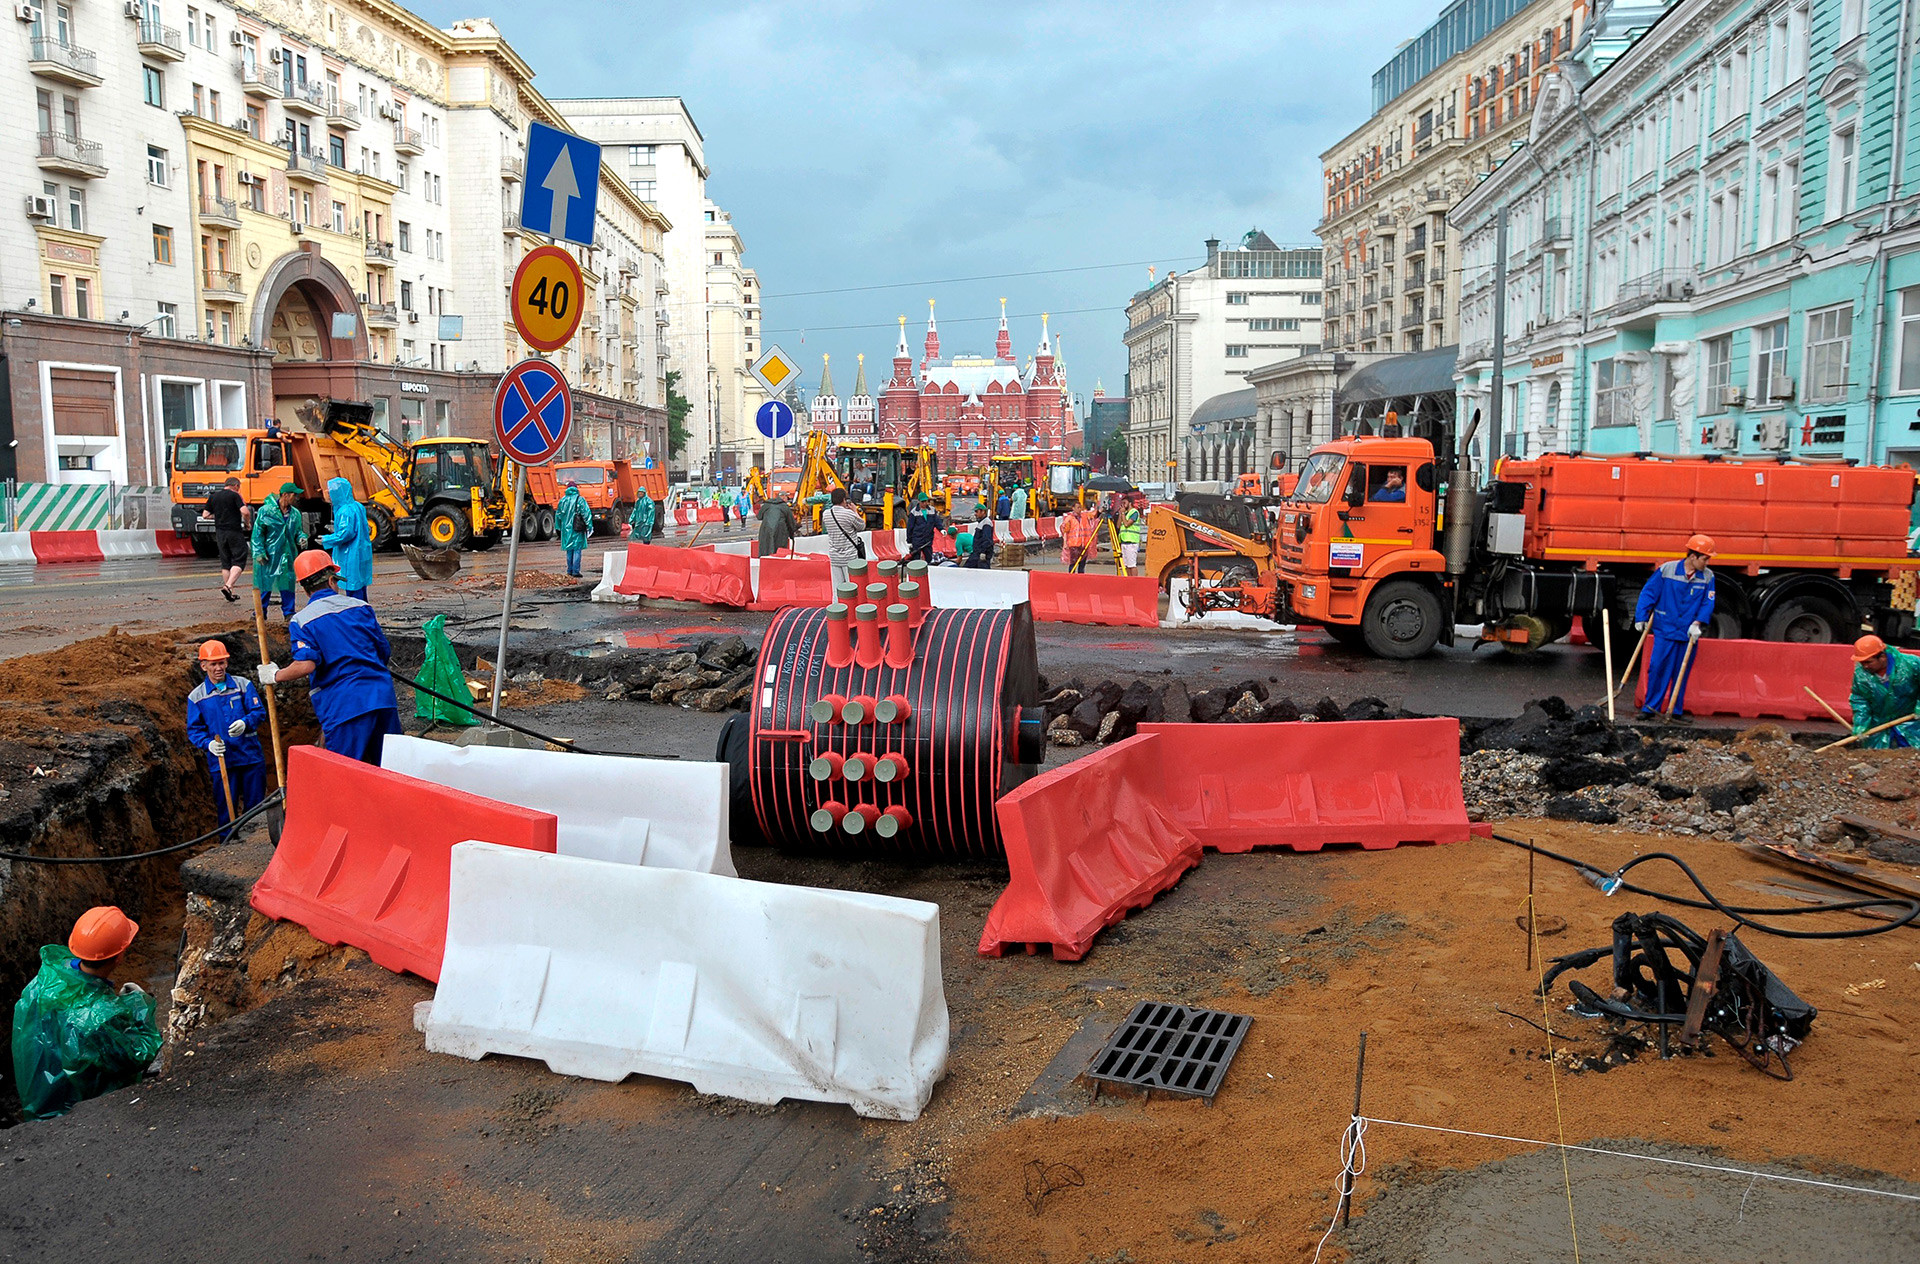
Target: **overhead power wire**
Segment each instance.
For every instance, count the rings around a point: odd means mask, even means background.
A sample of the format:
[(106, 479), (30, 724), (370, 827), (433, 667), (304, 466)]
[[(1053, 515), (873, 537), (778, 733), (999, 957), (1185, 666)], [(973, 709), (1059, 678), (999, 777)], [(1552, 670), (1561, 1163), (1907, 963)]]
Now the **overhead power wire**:
[[(1717, 911), (1738, 924), (1765, 934), (1794, 939), (1851, 939), (1880, 934), (1920, 921), (1920, 899), (1878, 895), (1841, 882), (1822, 879), (1837, 888), (1859, 895), (1861, 899), (1781, 907), (1731, 906), (1718, 899), (1686, 861), (1669, 852), (1646, 852), (1609, 873), (1588, 862), (1495, 832), (1494, 839), (1572, 867), (1607, 896), (1621, 889), (1680, 906)], [(1754, 917), (1779, 917), (1846, 912), (1873, 907), (1904, 910), (1903, 916), (1877, 926), (1837, 931), (1797, 931), (1766, 925)], [(1679, 867), (1705, 899), (1700, 900), (1639, 886), (1624, 881), (1624, 875), (1640, 864), (1661, 859)]]
[(1145, 260), (1140, 261), (1087, 265), (909, 282), (888, 283), (769, 294), (762, 294), (763, 300), (847, 293), (869, 292), (889, 289), (925, 287), (991, 280), (1011, 279), (1133, 267), (1168, 265), (1195, 262), (1188, 260)]
[[(807, 334), (842, 331), (852, 331), (897, 328), (897, 321), (835, 326), (801, 326), (763, 330), (763, 334)], [(1037, 318), (1043, 315), (1055, 317), (1096, 312), (1118, 315), (1120, 311), (1111, 305), (1059, 311), (1016, 313), (1007, 315), (1008, 320)], [(978, 323), (1001, 320), (1000, 315), (976, 317), (941, 318), (942, 323), (949, 326), (966, 323)]]

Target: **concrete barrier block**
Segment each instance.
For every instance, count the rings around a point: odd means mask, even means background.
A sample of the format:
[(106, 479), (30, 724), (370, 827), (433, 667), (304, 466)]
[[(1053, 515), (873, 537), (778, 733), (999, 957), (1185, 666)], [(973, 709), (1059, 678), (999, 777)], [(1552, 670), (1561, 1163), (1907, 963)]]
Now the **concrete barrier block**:
[(159, 557), (162, 553), (152, 530), (103, 529), (94, 532), (103, 559), (112, 559), (142, 557)]
[(0, 563), (17, 563), (34, 564), (37, 560), (32, 547), (30, 532), (25, 531), (0, 532)]

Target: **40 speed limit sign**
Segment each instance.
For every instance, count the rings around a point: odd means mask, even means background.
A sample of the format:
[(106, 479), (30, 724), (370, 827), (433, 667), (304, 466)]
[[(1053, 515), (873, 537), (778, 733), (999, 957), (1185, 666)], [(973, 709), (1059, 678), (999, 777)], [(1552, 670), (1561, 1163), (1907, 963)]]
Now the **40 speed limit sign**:
[(516, 269), (510, 295), (514, 324), (527, 344), (542, 352), (553, 352), (567, 343), (575, 334), (584, 313), (585, 296), (582, 272), (572, 255), (555, 245), (541, 245), (528, 252)]

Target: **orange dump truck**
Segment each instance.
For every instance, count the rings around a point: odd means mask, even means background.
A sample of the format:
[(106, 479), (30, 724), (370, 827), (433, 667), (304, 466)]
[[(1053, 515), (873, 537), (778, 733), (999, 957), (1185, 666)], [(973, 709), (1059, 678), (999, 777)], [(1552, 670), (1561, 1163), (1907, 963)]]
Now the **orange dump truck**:
[(1323, 625), (1336, 637), (1386, 657), (1411, 659), (1452, 638), (1455, 624), (1477, 624), (1509, 648), (1530, 649), (1567, 635), (1576, 616), (1612, 618), (1617, 643), (1624, 643), (1640, 589), (1660, 562), (1682, 555), (1687, 537), (1701, 531), (1715, 539), (1716, 610), (1709, 635), (1809, 642), (1852, 640), (1868, 628), (1893, 641), (1913, 632), (1913, 611), (1893, 602), (1892, 579), (1920, 567), (1907, 545), (1916, 484), (1906, 468), (1707, 458), (1553, 455), (1501, 462), (1484, 487), (1475, 487), (1469, 470), (1446, 470), (1425, 439), (1353, 437), (1317, 447), (1277, 512), (1273, 603), (1282, 616)]
[(567, 461), (527, 467), (527, 520), (522, 523), (523, 538), (543, 540), (555, 534), (554, 513), (569, 481), (575, 484), (592, 511), (595, 535), (615, 535), (642, 493), (663, 504), (668, 492), (665, 470), (636, 468), (627, 459)]

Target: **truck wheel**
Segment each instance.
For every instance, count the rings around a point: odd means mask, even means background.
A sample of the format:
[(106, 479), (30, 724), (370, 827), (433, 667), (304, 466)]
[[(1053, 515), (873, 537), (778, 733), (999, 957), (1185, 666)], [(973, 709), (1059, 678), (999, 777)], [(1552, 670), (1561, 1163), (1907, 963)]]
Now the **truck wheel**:
[(190, 538), (195, 555), (200, 558), (209, 558), (218, 556), (217, 543), (215, 537), (194, 533)]
[(539, 533), (539, 513), (537, 508), (529, 507), (522, 516), (520, 525), (521, 537), (523, 541), (536, 541), (542, 538)]
[(446, 507), (433, 509), (427, 516), (422, 527), (425, 543), (430, 547), (441, 549), (460, 549), (467, 545), (470, 532), (469, 525), (461, 515)]
[(544, 541), (552, 538), (555, 531), (555, 511), (550, 507), (542, 507), (539, 511), (539, 522), (538, 539)]
[(392, 550), (397, 546), (397, 533), (393, 516), (383, 507), (376, 505), (369, 508), (368, 513), (372, 549), (377, 552)]
[(486, 551), (491, 549), (499, 543), (502, 533), (497, 530), (491, 530), (471, 536), (470, 547), (476, 551)]
[(1385, 583), (1377, 588), (1367, 602), (1361, 623), (1367, 648), (1377, 656), (1393, 659), (1413, 659), (1427, 654), (1439, 640), (1442, 612), (1438, 599), (1426, 588), (1415, 582), (1402, 580)]
[(1847, 626), (1842, 614), (1832, 603), (1818, 597), (1803, 597), (1788, 599), (1768, 618), (1762, 632), (1762, 640), (1801, 643), (1832, 643), (1843, 639)]

